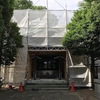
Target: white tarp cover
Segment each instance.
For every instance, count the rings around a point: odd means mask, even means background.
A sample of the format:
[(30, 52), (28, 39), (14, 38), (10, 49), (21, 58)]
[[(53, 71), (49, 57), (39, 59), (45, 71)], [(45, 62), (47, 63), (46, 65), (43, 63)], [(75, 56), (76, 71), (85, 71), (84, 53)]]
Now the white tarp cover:
[(44, 47), (49, 46), (53, 47), (55, 46), (57, 47), (62, 46), (61, 41), (61, 40), (64, 35), (66, 31), (66, 23), (68, 24), (70, 21), (73, 15), (74, 11), (66, 10), (35, 10), (28, 9), (24, 10), (14, 10), (14, 14), (12, 18), (13, 21), (17, 22), (19, 27), (20, 27), (20, 31), (21, 35), (25, 36), (26, 38), (27, 36), (28, 45), (33, 47), (37, 46), (41, 47), (42, 46), (46, 46)]
[(61, 40), (64, 35), (66, 31), (66, 24), (68, 24), (71, 19), (74, 12), (75, 11), (58, 10), (36, 10), (27, 9), (23, 10), (14, 10), (14, 12), (13, 16), (11, 20), (13, 22), (17, 22), (17, 24), (20, 29), (20, 33), (23, 37), (23, 45), (24, 47), (18, 50), (15, 68), (14, 73), (14, 83), (19, 83), (24, 81), (26, 68), (27, 64), (27, 58), (28, 46), (35, 47), (44, 47), (48, 46), (55, 47), (62, 47)]
[(73, 84), (77, 87), (91, 87), (91, 80), (90, 69), (84, 65), (83, 64), (79, 64), (77, 65), (69, 66), (69, 80), (70, 86), (73, 81), (75, 83)]
[(25, 75), (27, 64), (27, 51), (28, 53), (27, 47), (28, 49), (27, 44), (27, 37), (23, 37), (22, 42), (24, 47), (19, 49), (18, 49), (16, 62), (15, 63), (14, 76), (13, 82), (16, 84), (22, 82), (24, 82)]

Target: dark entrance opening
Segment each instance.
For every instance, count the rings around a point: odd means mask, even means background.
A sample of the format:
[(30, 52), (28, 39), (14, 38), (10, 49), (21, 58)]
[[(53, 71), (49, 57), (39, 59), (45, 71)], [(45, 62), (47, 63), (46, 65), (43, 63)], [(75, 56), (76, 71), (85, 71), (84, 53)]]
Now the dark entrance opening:
[(32, 65), (31, 70), (31, 78), (36, 79), (61, 79), (65, 77), (65, 69), (64, 71), (65, 67), (65, 52), (35, 52), (33, 53), (34, 52), (30, 53), (31, 63), (31, 67)]
[(42, 59), (37, 60), (37, 70), (58, 70), (58, 66), (57, 68), (58, 64), (58, 61), (54, 59), (54, 56), (40, 56)]
[(39, 56), (43, 59), (38, 59), (37, 62), (37, 70), (38, 74), (37, 74), (39, 78), (58, 78), (58, 76), (59, 66), (58, 68), (59, 63), (57, 59), (54, 59), (55, 56), (49, 56), (51, 55), (47, 56)]

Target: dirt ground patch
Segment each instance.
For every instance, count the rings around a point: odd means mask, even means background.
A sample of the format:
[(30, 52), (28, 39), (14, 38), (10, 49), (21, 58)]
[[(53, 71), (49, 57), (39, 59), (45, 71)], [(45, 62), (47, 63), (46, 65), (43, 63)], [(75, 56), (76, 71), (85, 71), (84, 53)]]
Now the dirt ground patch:
[(81, 95), (79, 96), (83, 98), (83, 100), (100, 100), (100, 98), (97, 98), (95, 95), (94, 90), (93, 90), (89, 88), (84, 88), (86, 89), (78, 89), (76, 90), (77, 94)]

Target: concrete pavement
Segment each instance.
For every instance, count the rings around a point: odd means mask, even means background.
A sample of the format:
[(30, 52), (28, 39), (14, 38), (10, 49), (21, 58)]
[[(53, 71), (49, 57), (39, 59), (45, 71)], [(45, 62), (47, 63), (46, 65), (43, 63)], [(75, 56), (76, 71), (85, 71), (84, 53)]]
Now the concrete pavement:
[(76, 92), (72, 92), (68, 91), (64, 92), (58, 92), (60, 91), (56, 92), (45, 92), (47, 91), (43, 92), (29, 90), (25, 90), (22, 92), (17, 91), (19, 90), (14, 90), (8, 89), (10, 90), (0, 90), (0, 100), (83, 100)]

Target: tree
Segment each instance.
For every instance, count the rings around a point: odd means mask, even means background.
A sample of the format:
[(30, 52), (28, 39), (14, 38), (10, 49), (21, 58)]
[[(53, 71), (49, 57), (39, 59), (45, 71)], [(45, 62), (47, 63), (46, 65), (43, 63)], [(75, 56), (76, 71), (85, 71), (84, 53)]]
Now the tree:
[[(2, 12), (2, 6), (0, 5), (0, 33), (3, 31), (3, 26), (4, 26), (4, 23), (2, 19), (2, 14), (1, 13)], [(1, 40), (1, 36), (0, 36), (0, 40)], [(0, 34), (1, 35), (1, 34)]]
[(17, 51), (17, 47), (18, 48), (22, 47), (22, 37), (19, 33), (19, 28), (18, 28), (16, 23), (12, 23), (11, 20), (13, 13), (13, 7), (14, 1), (12, 0), (0, 0), (0, 25), (1, 23), (0, 32), (0, 65), (3, 64), (7, 65), (11, 64), (11, 61), (12, 63), (15, 59)]
[(86, 0), (80, 4), (80, 9), (75, 12), (74, 16), (69, 24), (68, 23), (67, 30), (68, 30), (66, 34), (63, 38), (62, 42), (64, 46), (70, 50), (72, 54), (79, 55), (86, 55), (90, 57), (91, 57), (91, 69), (92, 81), (93, 83), (94, 74), (94, 70), (95, 62), (94, 64), (95, 58), (96, 58), (100, 57), (100, 13), (99, 15), (100, 9), (99, 10), (100, 6), (100, 1), (98, 0), (97, 1), (93, 0)]
[(28, 0), (15, 0), (14, 7), (14, 9), (32, 9), (36, 10), (39, 9), (37, 10), (46, 9), (46, 7), (42, 6), (34, 6), (32, 1)]

